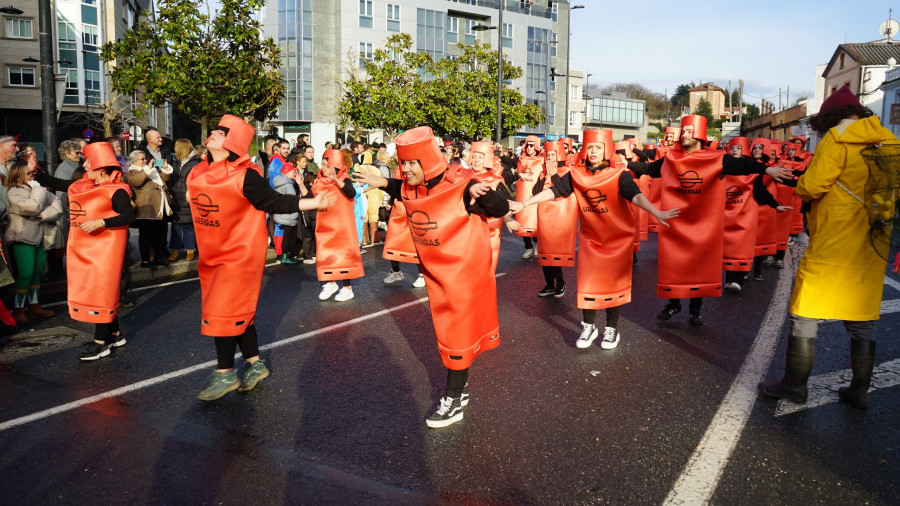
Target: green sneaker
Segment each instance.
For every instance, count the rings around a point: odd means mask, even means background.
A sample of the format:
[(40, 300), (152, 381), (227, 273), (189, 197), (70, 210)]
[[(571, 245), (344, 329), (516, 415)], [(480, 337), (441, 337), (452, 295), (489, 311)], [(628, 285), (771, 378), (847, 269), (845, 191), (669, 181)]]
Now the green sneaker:
[(269, 376), (270, 372), (266, 367), (262, 359), (260, 359), (253, 363), (244, 363), (244, 369), (243, 380), (240, 386), (240, 391), (248, 391), (253, 389), (259, 381)]
[(216, 400), (222, 397), (226, 394), (239, 388), (241, 384), (234, 369), (227, 372), (215, 372), (210, 375), (210, 383), (208, 387), (198, 394), (198, 399), (208, 402)]

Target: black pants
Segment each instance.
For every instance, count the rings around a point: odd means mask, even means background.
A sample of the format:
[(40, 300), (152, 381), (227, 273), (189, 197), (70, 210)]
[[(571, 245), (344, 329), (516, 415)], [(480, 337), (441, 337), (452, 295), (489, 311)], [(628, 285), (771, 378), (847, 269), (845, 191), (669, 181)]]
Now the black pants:
[(554, 282), (558, 285), (564, 284), (563, 274), (561, 266), (542, 266), (544, 276), (547, 286), (553, 286)]
[[(615, 307), (610, 307), (605, 309), (607, 318), (605, 326), (617, 329), (620, 311), (620, 305)], [(595, 324), (597, 310), (593, 309), (583, 309), (583, 319), (584, 323)]]
[(453, 398), (459, 398), (461, 395), (467, 381), (468, 373), (469, 369), (468, 368), (461, 370), (456, 370), (448, 369), (447, 383), (446, 388), (446, 396)]
[(238, 346), (245, 360), (259, 355), (257, 332), (253, 323), (247, 327), (244, 333), (238, 336), (218, 337), (213, 337), (215, 343), (218, 365), (218, 369), (234, 369), (234, 355)]
[(298, 226), (294, 226), (282, 225), (283, 234), (282, 249), (282, 254), (287, 254), (292, 257), (296, 257), (299, 253), (299, 246), (297, 234), (298, 232)]
[(742, 271), (725, 271), (725, 283), (736, 283), (740, 286), (743, 286), (743, 282), (748, 272)]
[(532, 237), (523, 237), (524, 245), (525, 249), (532, 249), (533, 247), (533, 243), (537, 243), (537, 239)]
[(95, 330), (94, 340), (109, 344), (112, 340), (110, 338), (110, 334), (119, 333), (120, 329), (117, 315), (110, 323), (96, 323)]
[(139, 233), (139, 246), (142, 262), (148, 262), (150, 259), (150, 252), (152, 248), (155, 260), (160, 261), (167, 260), (169, 252), (167, 248), (167, 231), (168, 223), (162, 220), (139, 219), (141, 220), (135, 220)]
[(298, 234), (302, 241), (303, 259), (308, 259), (316, 256), (315, 230), (316, 226), (316, 211), (303, 211), (301, 214), (301, 221), (297, 224)]
[[(689, 299), (689, 312), (692, 314), (699, 314), (702, 306), (703, 301), (702, 297)], [(671, 305), (680, 309), (682, 307), (680, 299), (670, 299), (667, 305)]]

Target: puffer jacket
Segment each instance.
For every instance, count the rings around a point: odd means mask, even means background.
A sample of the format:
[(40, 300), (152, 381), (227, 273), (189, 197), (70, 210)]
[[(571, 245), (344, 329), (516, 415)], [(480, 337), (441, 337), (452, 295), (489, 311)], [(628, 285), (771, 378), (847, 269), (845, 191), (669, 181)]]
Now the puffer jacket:
[(33, 186), (25, 185), (10, 188), (7, 193), (10, 222), (5, 238), (8, 243), (22, 243), (37, 246), (43, 243), (44, 230), (45, 224), (55, 222), (63, 212), (62, 205), (53, 193), (38, 185)]
[[(296, 195), (296, 190), (294, 186), (294, 181), (283, 174), (278, 174), (273, 179), (274, 188), (278, 193), (288, 195)], [(285, 226), (296, 226), (299, 218), (299, 209), (298, 212), (287, 214), (275, 214), (273, 215), (275, 223)]]
[(186, 181), (190, 172), (200, 161), (198, 157), (194, 154), (184, 162), (177, 160), (173, 169), (173, 173), (167, 182), (174, 199), (173, 222), (180, 224), (192, 224), (192, 217), (190, 208), (187, 198), (187, 188)]

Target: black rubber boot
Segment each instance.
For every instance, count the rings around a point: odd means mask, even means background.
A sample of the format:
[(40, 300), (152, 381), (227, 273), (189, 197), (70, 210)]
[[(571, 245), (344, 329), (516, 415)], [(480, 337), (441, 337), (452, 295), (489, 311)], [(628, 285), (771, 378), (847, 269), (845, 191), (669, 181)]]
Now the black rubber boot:
[(840, 399), (858, 409), (866, 409), (868, 402), (868, 392), (871, 382), (874, 365), (875, 342), (856, 339), (851, 339), (851, 365), (853, 376), (849, 387), (841, 387), (838, 392)]
[(784, 378), (774, 383), (760, 383), (757, 388), (767, 396), (775, 398), (786, 398), (796, 403), (805, 403), (808, 397), (807, 382), (811, 372), (814, 360), (814, 352), (815, 338), (801, 338), (790, 335), (788, 345)]

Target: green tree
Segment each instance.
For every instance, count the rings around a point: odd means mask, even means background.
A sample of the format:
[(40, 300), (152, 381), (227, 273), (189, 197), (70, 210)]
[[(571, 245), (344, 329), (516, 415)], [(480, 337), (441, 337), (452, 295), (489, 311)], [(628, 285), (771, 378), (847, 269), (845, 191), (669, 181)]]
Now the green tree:
[(697, 104), (695, 109), (694, 114), (705, 117), (709, 123), (713, 121), (712, 115), (713, 111), (711, 103), (705, 99), (700, 99)]
[[(436, 62), (428, 54), (414, 52), (411, 35), (401, 33), (388, 37), (385, 48), (375, 52), (371, 61), (365, 63), (365, 75), (354, 72), (344, 81), (339, 113), (344, 122), (368, 129), (384, 129), (390, 136), (399, 131), (423, 125), (430, 126), (437, 135), (447, 135), (473, 140), (491, 137), (496, 126), (497, 76), (497, 54), (487, 45), (477, 43), (473, 45), (458, 45), (462, 54), (455, 58), (445, 58)], [(525, 103), (521, 93), (504, 85), (502, 100), (503, 126), (504, 135), (513, 132), (525, 124), (536, 126), (544, 119), (539, 106)], [(523, 72), (504, 57), (503, 64), (504, 79), (517, 79)]]
[(690, 104), (690, 89), (696, 86), (694, 82), (689, 83), (691, 84), (681, 84), (677, 86), (675, 92), (670, 99), (673, 109), (673, 115), (677, 117), (681, 115), (684, 108)]
[(743, 121), (751, 120), (760, 116), (760, 111), (759, 107), (754, 104), (745, 104), (745, 111), (742, 116)]
[(184, 114), (201, 124), (201, 138), (206, 139), (208, 125), (212, 119), (226, 113), (261, 121), (274, 116), (284, 94), (285, 86), (279, 71), (279, 50), (271, 38), (262, 38), (260, 26), (254, 15), (264, 4), (264, 0), (220, 0), (220, 10), (213, 16), (199, 12), (200, 3), (190, 0), (161, 0), (156, 16), (145, 20), (126, 32), (121, 39), (107, 43), (102, 49), (101, 59), (113, 65), (110, 75), (113, 91), (128, 96), (140, 91), (146, 103), (158, 106), (170, 101)]

